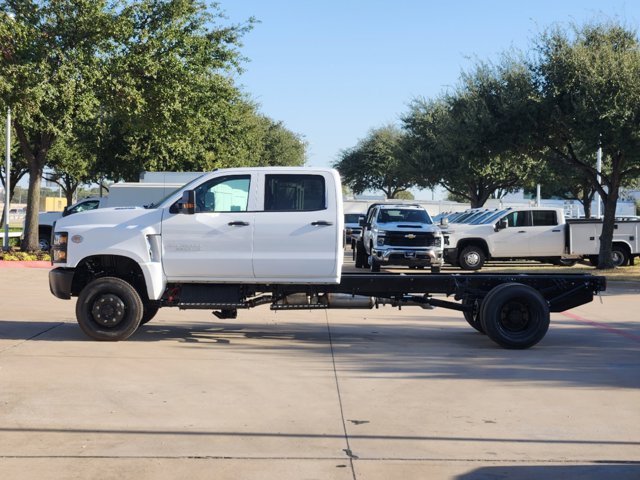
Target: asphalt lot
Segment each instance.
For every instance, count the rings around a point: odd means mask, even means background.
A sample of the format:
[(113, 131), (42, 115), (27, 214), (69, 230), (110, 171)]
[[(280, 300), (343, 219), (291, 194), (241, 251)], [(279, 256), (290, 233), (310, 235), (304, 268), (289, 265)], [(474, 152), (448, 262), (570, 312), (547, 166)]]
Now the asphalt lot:
[(295, 479), (600, 479), (640, 479), (640, 284), (612, 283), (600, 300), (565, 313), (553, 314), (550, 331), (540, 344), (527, 351), (503, 350), (469, 327), (459, 313), (446, 310), (396, 309), (271, 312), (267, 306), (241, 312), (236, 320), (219, 321), (208, 312), (165, 309), (126, 342), (102, 343), (88, 340), (74, 322), (75, 301), (58, 300), (48, 292), (47, 269), (0, 269), (0, 478), (7, 479)]

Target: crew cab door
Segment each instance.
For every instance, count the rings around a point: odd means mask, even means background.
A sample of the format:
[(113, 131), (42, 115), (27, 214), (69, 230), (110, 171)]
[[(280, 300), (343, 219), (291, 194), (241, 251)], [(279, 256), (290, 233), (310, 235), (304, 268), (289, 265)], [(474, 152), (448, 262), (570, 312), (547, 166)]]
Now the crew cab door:
[(281, 173), (260, 172), (260, 196), (259, 207), (255, 214), (255, 222), (253, 252), (253, 269), (257, 281), (279, 280), (320, 282), (336, 280), (341, 273), (342, 255), (338, 258), (338, 254), (342, 252), (342, 228), (338, 216), (342, 219), (342, 207), (337, 198), (335, 181), (329, 173), (321, 172), (289, 174), (285, 171)]
[(215, 280), (244, 281), (253, 279), (252, 250), (254, 226), (254, 212), (250, 211), (250, 206), (256, 195), (255, 190), (256, 174), (245, 174), (220, 176), (208, 180), (195, 188), (196, 203), (194, 214), (180, 214), (176, 203), (164, 215), (162, 228), (163, 262), (165, 274), (168, 280), (188, 278), (193, 281), (211, 281)]
[(489, 236), (491, 255), (497, 258), (521, 257), (521, 258), (530, 256), (528, 233), (531, 225), (529, 211), (513, 211), (501, 219), (507, 221), (507, 227), (499, 230)]
[(536, 257), (556, 257), (564, 254), (565, 238), (565, 232), (564, 225), (560, 225), (558, 221), (558, 216), (556, 210), (534, 210), (531, 212), (532, 218), (532, 226), (530, 227), (529, 244), (531, 256)]

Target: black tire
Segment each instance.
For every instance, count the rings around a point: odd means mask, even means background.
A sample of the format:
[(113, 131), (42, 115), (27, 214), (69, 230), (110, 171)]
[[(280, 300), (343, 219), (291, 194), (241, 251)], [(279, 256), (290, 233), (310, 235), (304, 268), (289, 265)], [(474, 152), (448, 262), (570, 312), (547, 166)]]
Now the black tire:
[(592, 266), (597, 267), (599, 262), (599, 256), (597, 255), (591, 255), (587, 257), (589, 261), (589, 262)]
[(612, 247), (612, 259), (614, 267), (618, 267), (625, 266), (629, 263), (629, 252), (625, 247), (620, 245), (614, 244)]
[(468, 297), (464, 297), (462, 300), (462, 305), (473, 305), (473, 310), (469, 311), (462, 311), (465, 319), (471, 327), (472, 327), (477, 331), (483, 334), (485, 333), (481, 324), (480, 317), (481, 303), (480, 299)]
[(437, 274), (441, 272), (441, 267), (439, 266), (432, 266), (430, 269), (431, 273)]
[(49, 251), (51, 248), (50, 242), (50, 238), (48, 237), (41, 237), (43, 236), (39, 237), (39, 246), (38, 248), (42, 251)]
[(127, 339), (136, 331), (140, 324), (144, 308), (139, 294), (130, 284), (120, 278), (112, 277), (102, 277), (91, 282), (81, 291), (76, 306), (76, 315), (79, 326), (87, 336), (99, 341), (118, 341)]
[(367, 255), (362, 242), (356, 242), (355, 259), (355, 268), (362, 268), (367, 266)]
[(531, 287), (517, 283), (506, 283), (493, 288), (483, 300), (480, 311), (480, 321), (482, 328), (489, 338), (503, 347), (513, 349), (526, 349), (538, 343), (545, 335), (548, 329), (550, 321), (549, 309), (546, 301), (539, 292)]
[(380, 264), (378, 260), (374, 257), (372, 256), (369, 261), (370, 265), (370, 268), (371, 272), (376, 273), (380, 272)]
[(153, 319), (159, 310), (160, 306), (147, 302), (143, 304), (143, 313), (141, 318), (140, 325), (144, 325)]
[(552, 264), (559, 266), (570, 267), (574, 266), (577, 262), (577, 260), (575, 259), (566, 259), (559, 257), (552, 259)]
[(480, 270), (485, 262), (486, 256), (484, 252), (481, 247), (474, 245), (469, 245), (462, 250), (460, 254), (458, 263), (460, 267), (465, 270)]

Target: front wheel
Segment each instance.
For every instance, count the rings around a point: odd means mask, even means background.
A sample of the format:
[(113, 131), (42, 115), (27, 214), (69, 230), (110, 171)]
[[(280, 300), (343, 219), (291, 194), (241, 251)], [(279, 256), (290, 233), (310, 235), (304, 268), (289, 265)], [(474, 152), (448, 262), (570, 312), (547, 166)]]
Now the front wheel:
[(362, 268), (368, 266), (367, 255), (364, 246), (361, 242), (356, 242), (355, 253), (355, 268)]
[(505, 283), (492, 289), (483, 300), (480, 310), (480, 321), (482, 328), (489, 338), (503, 347), (513, 349), (526, 349), (538, 343), (545, 335), (548, 329), (550, 321), (549, 307), (546, 301), (538, 291), (529, 286), (517, 283)]
[(92, 281), (80, 293), (76, 306), (76, 315), (78, 323), (84, 333), (95, 340), (106, 341), (115, 341), (124, 340), (130, 337), (140, 325), (144, 309), (140, 296), (136, 290), (128, 283), (120, 278), (112, 277), (103, 277)]
[(143, 313), (141, 318), (140, 325), (144, 325), (153, 319), (159, 310), (160, 306), (147, 302), (143, 304)]
[(469, 245), (463, 249), (460, 255), (458, 263), (462, 269), (467, 270), (477, 270), (481, 269), (484, 264), (485, 260), (485, 255), (483, 250), (479, 246), (473, 245)]

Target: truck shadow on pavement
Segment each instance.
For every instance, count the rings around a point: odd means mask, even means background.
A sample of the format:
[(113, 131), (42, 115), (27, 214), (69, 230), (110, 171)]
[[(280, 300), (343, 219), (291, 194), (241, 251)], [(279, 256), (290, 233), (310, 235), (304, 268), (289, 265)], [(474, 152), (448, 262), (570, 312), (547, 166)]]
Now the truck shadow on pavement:
[(480, 467), (468, 473), (456, 476), (455, 480), (491, 480), (498, 479), (521, 480), (546, 479), (565, 479), (598, 480), (609, 479), (614, 480), (637, 480), (640, 476), (640, 463), (626, 464), (620, 464), (601, 462), (604, 464), (590, 465), (542, 465), (494, 466)]
[[(0, 342), (0, 353), (26, 342), (74, 342), (90, 344), (92, 353), (104, 348), (117, 349), (130, 343), (165, 342), (173, 347), (206, 349), (221, 348), (211, 351), (222, 356), (229, 352), (249, 352), (253, 355), (265, 355), (265, 361), (272, 355), (300, 355), (323, 362), (333, 358), (340, 369), (367, 375), (422, 379), (495, 379), (511, 382), (540, 382), (564, 385), (628, 388), (640, 388), (638, 347), (640, 343), (632, 333), (627, 337), (568, 319), (559, 319), (539, 345), (528, 350), (508, 350), (500, 348), (485, 336), (471, 329), (463, 320), (437, 317), (435, 323), (401, 322), (368, 324), (307, 322), (244, 324), (239, 320), (235, 323), (189, 323), (160, 321), (142, 326), (129, 340), (120, 343), (94, 342), (87, 338), (75, 323), (0, 321)], [(611, 368), (616, 368), (617, 375), (611, 375)]]

